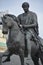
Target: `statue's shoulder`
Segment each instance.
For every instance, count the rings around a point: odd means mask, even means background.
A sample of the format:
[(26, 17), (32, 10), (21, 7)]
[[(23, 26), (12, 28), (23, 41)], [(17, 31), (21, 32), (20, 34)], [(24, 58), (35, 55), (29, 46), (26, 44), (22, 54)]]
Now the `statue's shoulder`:
[(18, 15), (19, 18), (23, 16), (25, 14), (23, 13)]
[(37, 14), (35, 12), (31, 11), (29, 11), (30, 15), (34, 17), (37, 17)]

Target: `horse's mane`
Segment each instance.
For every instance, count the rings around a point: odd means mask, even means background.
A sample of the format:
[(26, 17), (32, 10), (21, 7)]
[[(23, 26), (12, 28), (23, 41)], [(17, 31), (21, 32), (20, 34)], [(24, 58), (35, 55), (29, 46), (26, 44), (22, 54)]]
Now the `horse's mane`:
[(10, 14), (6, 14), (4, 15), (5, 17), (8, 16), (12, 18), (14, 18), (12, 19), (16, 21), (17, 19), (15, 15)]

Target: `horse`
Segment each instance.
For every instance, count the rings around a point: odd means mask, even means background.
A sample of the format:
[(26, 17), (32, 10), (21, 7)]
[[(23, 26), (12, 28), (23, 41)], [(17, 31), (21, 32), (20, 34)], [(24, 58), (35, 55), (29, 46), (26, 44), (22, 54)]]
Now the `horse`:
[[(25, 47), (25, 43), (23, 31), (21, 31), (17, 23), (17, 19), (16, 16), (9, 14), (7, 14), (3, 16), (2, 19), (3, 27), (2, 32), (3, 34), (7, 34), (8, 32), (8, 38), (6, 43), (8, 48), (9, 53), (7, 61), (11, 60), (10, 59), (10, 57), (12, 54), (16, 54), (19, 55), (21, 61), (21, 65), (24, 65), (24, 58), (25, 54), (24, 53)], [(39, 58), (38, 53), (39, 55), (39, 44), (36, 45), (34, 42), (29, 40), (31, 43), (30, 45), (31, 49), (28, 48), (28, 54), (31, 56), (32, 60), (34, 63), (36, 65), (38, 64), (39, 65), (39, 62), (38, 61), (34, 61), (34, 60), (38, 60)]]

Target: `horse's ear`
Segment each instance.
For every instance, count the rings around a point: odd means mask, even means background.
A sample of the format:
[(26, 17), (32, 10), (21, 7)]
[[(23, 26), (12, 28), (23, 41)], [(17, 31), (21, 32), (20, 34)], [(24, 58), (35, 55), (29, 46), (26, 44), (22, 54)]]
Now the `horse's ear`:
[(4, 14), (3, 17), (5, 16)]
[(2, 23), (3, 21), (3, 17), (1, 17)]
[(0, 18), (3, 19), (3, 17)]
[(2, 22), (4, 19), (4, 14), (2, 18), (1, 16)]
[(3, 16), (4, 19), (6, 19), (6, 16)]

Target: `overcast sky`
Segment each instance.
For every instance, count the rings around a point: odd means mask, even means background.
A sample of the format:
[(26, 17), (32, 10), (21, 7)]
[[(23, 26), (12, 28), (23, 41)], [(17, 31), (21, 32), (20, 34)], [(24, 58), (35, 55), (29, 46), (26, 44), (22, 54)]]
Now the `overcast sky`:
[(21, 6), (22, 6), (22, 3), (26, 1), (27, 2), (30, 4), (30, 10), (36, 13), (38, 18), (39, 30), (39, 34), (43, 39), (43, 0), (0, 0), (0, 12), (3, 11), (9, 10), (8, 11), (8, 12), (17, 16), (22, 13), (23, 13), (23, 10)]

